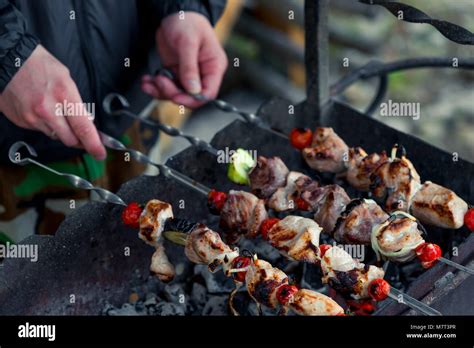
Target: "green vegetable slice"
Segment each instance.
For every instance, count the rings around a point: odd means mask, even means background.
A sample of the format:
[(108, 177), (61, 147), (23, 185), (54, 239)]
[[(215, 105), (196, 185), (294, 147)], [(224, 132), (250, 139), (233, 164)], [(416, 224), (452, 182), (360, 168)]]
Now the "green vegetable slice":
[(230, 159), (230, 163), (228, 167), (228, 177), (232, 182), (243, 185), (249, 185), (249, 177), (248, 175), (251, 169), (255, 166), (256, 162), (249, 152), (243, 149), (239, 148), (233, 154)]

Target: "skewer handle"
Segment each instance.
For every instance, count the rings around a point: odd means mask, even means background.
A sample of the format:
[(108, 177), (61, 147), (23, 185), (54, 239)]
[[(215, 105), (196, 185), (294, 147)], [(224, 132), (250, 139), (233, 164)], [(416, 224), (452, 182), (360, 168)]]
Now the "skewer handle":
[(429, 316), (441, 316), (442, 314), (438, 311), (432, 308), (426, 304), (408, 295), (393, 287), (390, 287), (390, 291), (388, 296), (398, 302), (405, 304), (416, 311)]
[(172, 169), (165, 165), (155, 162), (146, 155), (139, 151), (132, 149), (128, 148), (122, 143), (118, 140), (102, 132), (99, 132), (99, 135), (104, 145), (105, 146), (111, 149), (130, 153), (130, 156), (137, 161), (144, 164), (149, 164), (155, 166), (160, 171), (158, 172), (166, 177), (171, 178), (195, 190), (201, 194), (206, 196), (210, 191), (210, 189), (203, 185), (176, 171)]
[(157, 71), (156, 75), (161, 75), (166, 77), (173, 81), (177, 86), (178, 88), (197, 100), (212, 103), (216, 107), (221, 110), (227, 113), (233, 113), (237, 114), (243, 118), (245, 122), (266, 130), (271, 132), (275, 135), (288, 140), (288, 136), (274, 130), (260, 117), (253, 113), (246, 112), (238, 108), (234, 105), (228, 102), (221, 99), (211, 99), (201, 94), (194, 94), (185, 92), (184, 88), (180, 85), (179, 80), (176, 76), (171, 70), (163, 68)]
[(19, 151), (24, 146), (31, 156), (36, 157), (37, 154), (34, 148), (30, 145), (20, 140), (12, 145), (9, 150), (9, 158), (12, 163), (23, 166), (29, 164), (34, 164), (56, 175), (66, 178), (71, 184), (73, 186), (77, 188), (96, 192), (100, 198), (100, 201), (124, 206), (128, 206), (119, 196), (105, 189), (95, 186), (88, 181), (76, 175), (60, 172), (41, 163), (31, 158), (27, 157), (20, 158)]
[[(130, 105), (127, 99), (122, 95), (115, 93), (111, 93), (104, 98), (103, 103), (104, 110), (111, 115), (124, 115), (139, 121), (153, 127), (155, 127), (162, 131), (166, 134), (173, 137), (181, 137), (187, 140), (192, 145), (214, 154), (216, 156), (218, 155), (217, 150), (209, 143), (201, 139), (184, 133), (179, 129), (162, 123), (156, 120), (147, 119), (135, 114), (128, 109)], [(122, 107), (119, 109), (113, 108), (113, 103), (118, 101)]]

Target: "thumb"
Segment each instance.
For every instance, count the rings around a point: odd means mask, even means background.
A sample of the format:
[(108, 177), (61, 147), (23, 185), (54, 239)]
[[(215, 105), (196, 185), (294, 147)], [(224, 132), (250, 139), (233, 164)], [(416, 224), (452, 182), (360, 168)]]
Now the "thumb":
[(181, 45), (178, 52), (179, 68), (179, 74), (180, 82), (187, 92), (194, 94), (200, 93), (202, 88), (201, 85), (199, 69), (199, 45), (195, 42), (190, 41), (190, 43)]

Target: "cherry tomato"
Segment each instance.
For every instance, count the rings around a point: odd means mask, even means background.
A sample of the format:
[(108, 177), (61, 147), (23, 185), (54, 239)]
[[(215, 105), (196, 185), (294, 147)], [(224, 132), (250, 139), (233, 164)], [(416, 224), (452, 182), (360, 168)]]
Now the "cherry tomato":
[(312, 132), (310, 129), (304, 128), (295, 128), (291, 130), (289, 138), (290, 138), (291, 145), (297, 149), (301, 150), (309, 146), (310, 146), (312, 138)]
[(295, 199), (295, 203), (299, 210), (305, 211), (309, 211), (310, 209), (310, 205), (304, 200), (300, 197), (299, 197)]
[(438, 258), (441, 257), (442, 253), (441, 249), (437, 244), (431, 243), (423, 243), (415, 249), (416, 254), (417, 256), (420, 260), (423, 267), (424, 268), (428, 268), (432, 267)]
[(262, 223), (260, 227), (260, 231), (262, 235), (262, 237), (266, 240), (268, 240), (268, 233), (275, 224), (281, 220), (277, 218), (266, 218)]
[(387, 298), (390, 291), (390, 284), (382, 278), (377, 278), (379, 279), (375, 279), (369, 284), (368, 288), (368, 292), (371, 298), (376, 301), (381, 301)]
[(469, 229), (469, 230), (474, 232), (474, 208), (470, 208), (466, 213), (464, 217), (464, 223)]
[(319, 247), (320, 253), (320, 257), (322, 258), (325, 254), (332, 246), (328, 244), (321, 244)]
[[(251, 261), (249, 257), (237, 256), (232, 262), (232, 268), (235, 269), (239, 269), (247, 267), (250, 265)], [(238, 272), (232, 273), (234, 280), (241, 283), (245, 282), (246, 271), (241, 271), (243, 272)]]
[(442, 252), (440, 247), (436, 244), (432, 243), (423, 243), (415, 249), (415, 251), (419, 259), (424, 262), (429, 262), (437, 260), (441, 256)]
[(281, 286), (277, 289), (276, 296), (278, 301), (281, 305), (285, 305), (290, 302), (293, 296), (297, 291), (298, 293), (298, 289), (297, 287), (293, 285), (286, 284)]
[(227, 194), (226, 193), (214, 190), (211, 190), (208, 195), (208, 206), (210, 211), (214, 214), (219, 214), (220, 210), (222, 209), (227, 198)]
[(123, 223), (128, 226), (135, 228), (139, 228), (139, 218), (143, 210), (141, 206), (136, 202), (133, 202), (128, 204), (126, 208), (122, 211), (121, 218)]

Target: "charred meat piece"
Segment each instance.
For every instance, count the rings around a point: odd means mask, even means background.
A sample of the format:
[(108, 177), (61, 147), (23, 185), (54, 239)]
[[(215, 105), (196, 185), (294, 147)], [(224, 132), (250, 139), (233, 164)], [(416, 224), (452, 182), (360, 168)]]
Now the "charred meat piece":
[(222, 208), (220, 217), (220, 227), (226, 231), (231, 233), (235, 233), (239, 235), (244, 235), (249, 238), (255, 238), (258, 234), (261, 223), (268, 217), (263, 200), (259, 199), (254, 195), (248, 192), (231, 190)]
[(346, 170), (346, 164), (343, 157), (348, 155), (348, 147), (342, 139), (336, 134), (332, 128), (320, 127), (315, 130), (312, 141), (311, 146), (302, 150), (302, 154), (308, 165), (312, 168), (320, 172), (340, 173)]
[(369, 191), (371, 182), (370, 177), (374, 170), (379, 167), (382, 163), (386, 162), (388, 158), (385, 152), (380, 153), (382, 154), (375, 153), (368, 155), (361, 147), (349, 148), (349, 159), (347, 166), (346, 178), (350, 185), (361, 191)]
[(439, 227), (456, 229), (462, 227), (464, 222), (464, 217), (468, 209), (467, 203), (459, 197), (452, 191), (444, 187), (428, 181), (422, 185), (415, 195), (411, 207), (411, 212), (423, 223)]
[(267, 158), (262, 156), (258, 156), (256, 165), (249, 173), (250, 186), (253, 193), (258, 197), (265, 200), (271, 197), (277, 189), (285, 185), (289, 171), (287, 167), (279, 157), (275, 157)]
[(173, 218), (172, 206), (168, 203), (153, 199), (147, 203), (139, 219), (139, 238), (146, 242), (146, 243), (156, 247), (160, 244), (160, 239), (166, 220)]
[(274, 267), (269, 262), (258, 259), (253, 261), (253, 263), (248, 270), (245, 279), (248, 292), (253, 299), (258, 303), (271, 308), (275, 308), (280, 305), (276, 295), (276, 291), (281, 285), (288, 284), (288, 278), (284, 272)]
[(174, 279), (175, 275), (175, 271), (174, 267), (169, 260), (166, 254), (165, 249), (161, 242), (156, 246), (156, 250), (152, 256), (150, 269), (151, 273), (157, 276), (161, 281), (165, 282), (169, 282)]
[(268, 207), (275, 210), (279, 212), (283, 211), (292, 210), (296, 208), (295, 199), (299, 196), (298, 188), (296, 184), (296, 181), (301, 179), (305, 182), (312, 179), (307, 176), (301, 173), (292, 171), (287, 175), (286, 185), (277, 189), (271, 197), (268, 202)]
[(337, 221), (333, 236), (336, 241), (346, 244), (357, 244), (370, 245), (371, 241), (371, 235), (373, 227), (388, 219), (389, 215), (383, 211), (381, 207), (373, 200), (361, 199), (357, 199), (350, 202)]
[(356, 299), (369, 298), (368, 287), (371, 281), (375, 279), (384, 277), (384, 272), (382, 268), (370, 265), (365, 265), (357, 260), (353, 259), (350, 254), (340, 247), (332, 246), (325, 253), (321, 260), (321, 269), (323, 273), (323, 282), (327, 283), (336, 290), (344, 294), (349, 295)]
[(188, 234), (185, 247), (185, 254), (189, 260), (197, 264), (204, 264), (208, 265), (210, 271), (215, 272), (221, 264), (225, 273), (230, 267), (234, 258), (238, 256), (238, 251), (232, 249), (226, 244), (222, 240), (219, 234), (201, 223)]
[(406, 262), (412, 260), (416, 255), (415, 249), (424, 242), (422, 235), (423, 232), (419, 228), (418, 222), (412, 217), (407, 214), (398, 214), (395, 212), (387, 221), (374, 228), (372, 239), (372, 247), (379, 257), (396, 262)]
[(343, 308), (339, 306), (339, 304), (329, 297), (318, 292), (306, 289), (300, 289), (293, 297), (293, 301), (290, 302), (290, 307), (296, 314), (310, 316), (323, 316), (330, 315), (328, 316), (340, 315), (344, 314)]
[(420, 182), (420, 178), (418, 174), (410, 161), (404, 157), (400, 159), (396, 158), (392, 160), (389, 160), (379, 166), (373, 173), (371, 177), (371, 190), (375, 197), (385, 200), (385, 209), (390, 212), (396, 210), (407, 211), (415, 194), (421, 186)]
[(315, 189), (319, 187), (320, 185), (319, 181), (316, 181), (309, 177), (305, 175), (303, 175), (298, 178), (295, 182), (297, 193), (298, 191), (298, 196), (301, 196), (301, 193), (305, 191), (310, 191)]
[(338, 218), (350, 201), (349, 197), (343, 188), (338, 185), (327, 185), (327, 186), (307, 188), (304, 192), (301, 193), (301, 197), (311, 208), (315, 212), (314, 219), (323, 229), (327, 233), (331, 233), (335, 227)]
[(267, 237), (271, 244), (286, 256), (294, 260), (312, 263), (316, 263), (318, 260), (319, 248), (319, 236), (322, 229), (321, 229), (317, 223), (310, 219), (298, 216), (288, 216), (275, 224), (268, 232)]

